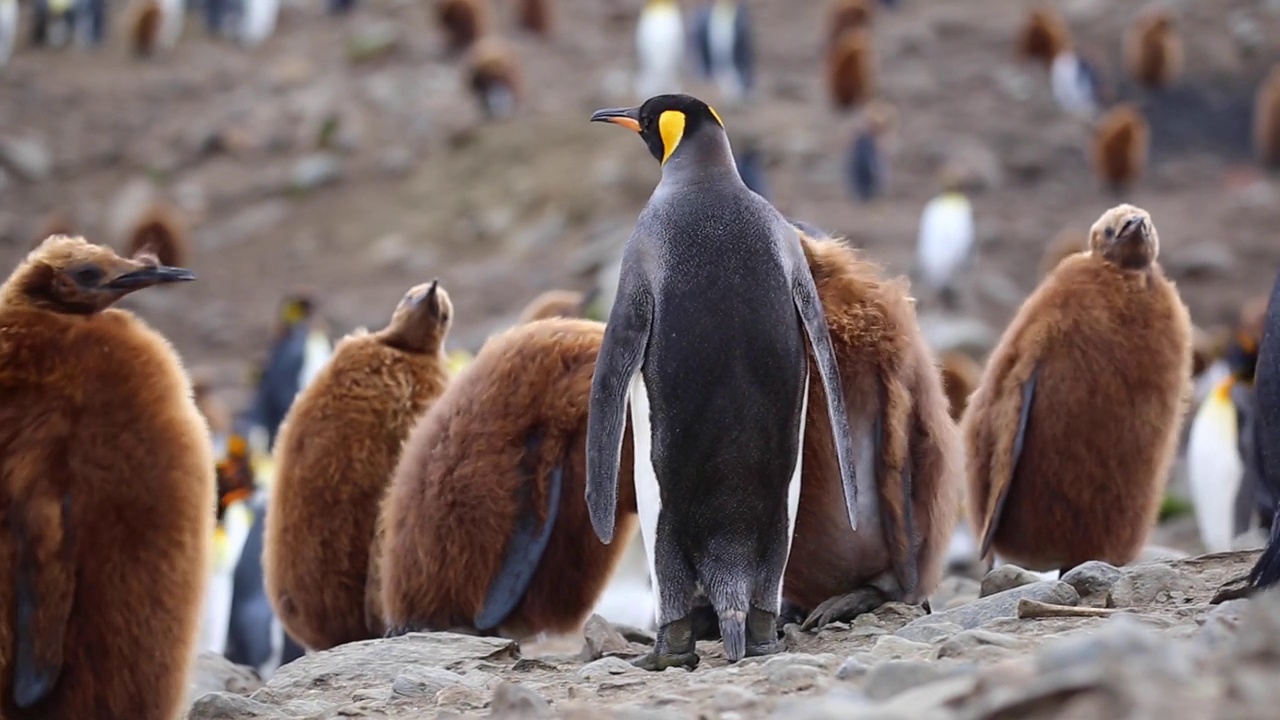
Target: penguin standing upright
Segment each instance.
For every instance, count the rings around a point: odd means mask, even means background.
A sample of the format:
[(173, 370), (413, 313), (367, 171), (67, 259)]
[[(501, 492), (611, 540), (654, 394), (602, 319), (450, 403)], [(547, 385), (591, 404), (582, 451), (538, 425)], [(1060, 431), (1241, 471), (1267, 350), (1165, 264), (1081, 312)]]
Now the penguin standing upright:
[(737, 104), (747, 100), (754, 85), (754, 50), (750, 22), (745, 4), (740, 0), (714, 0), (700, 8), (694, 18), (693, 38), (702, 77), (714, 79), (723, 98), (728, 102)]
[(241, 0), (242, 7), (236, 34), (237, 41), (242, 45), (248, 47), (256, 46), (267, 39), (275, 29), (278, 17), (280, 5), (280, 0)]
[(19, 10), (17, 0), (0, 0), (0, 67), (4, 66), (12, 54), (15, 45), (19, 24)]
[(885, 137), (895, 120), (896, 110), (885, 101), (872, 101), (867, 109), (846, 157), (845, 168), (846, 183), (852, 195), (863, 202), (867, 202), (884, 193), (888, 179), (888, 161)]
[(268, 437), (268, 450), (274, 445), (276, 434), (296, 395), (315, 376), (331, 354), (330, 343), (322, 331), (312, 325), (313, 303), (308, 297), (296, 296), (287, 298), (282, 307), (281, 324), (259, 381), (252, 410), (253, 420), (266, 430)]
[[(849, 523), (856, 526), (857, 491), (850, 449), (853, 445), (832, 344), (816, 288), (795, 228), (763, 198), (747, 189), (736, 170), (727, 134), (716, 111), (689, 95), (659, 95), (634, 108), (596, 111), (591, 120), (614, 123), (638, 133), (662, 167), (662, 176), (623, 251), (619, 285), (592, 380), (587, 433), (587, 501), (593, 528), (603, 542), (612, 542), (617, 509), (619, 461), (629, 405), (633, 425), (636, 499), (659, 615), (655, 650), (635, 663), (648, 670), (697, 665), (692, 607), (700, 590), (715, 611), (729, 662), (778, 651), (775, 627), (800, 494), (800, 450), (809, 385), (806, 339), (812, 345), (832, 425)], [(869, 426), (857, 428), (859, 439), (872, 432)]]
[(675, 0), (649, 0), (641, 12), (636, 29), (636, 44), (638, 64), (635, 86), (637, 97), (645, 98), (662, 93), (680, 92), (680, 68), (683, 61), (686, 41), (681, 11)]
[(1083, 120), (1092, 121), (1098, 116), (1102, 102), (1102, 80), (1098, 66), (1070, 49), (1065, 49), (1054, 57), (1050, 69), (1051, 88), (1055, 99), (1063, 110)]
[(960, 179), (954, 172), (945, 172), (943, 176), (943, 192), (928, 202), (921, 215), (918, 237), (916, 266), (921, 280), (940, 294), (944, 303), (950, 306), (956, 303), (955, 278), (960, 269), (969, 261), (975, 238), (974, 221), (972, 205), (961, 189)]

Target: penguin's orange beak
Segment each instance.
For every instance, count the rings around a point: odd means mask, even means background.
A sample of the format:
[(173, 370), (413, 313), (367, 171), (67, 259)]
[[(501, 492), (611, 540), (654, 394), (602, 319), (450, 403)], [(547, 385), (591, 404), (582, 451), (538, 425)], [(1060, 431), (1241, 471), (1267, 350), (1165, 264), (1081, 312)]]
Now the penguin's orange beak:
[(591, 122), (610, 122), (629, 129), (637, 133), (641, 131), (638, 108), (619, 108), (615, 109), (603, 109), (595, 112), (591, 117)]

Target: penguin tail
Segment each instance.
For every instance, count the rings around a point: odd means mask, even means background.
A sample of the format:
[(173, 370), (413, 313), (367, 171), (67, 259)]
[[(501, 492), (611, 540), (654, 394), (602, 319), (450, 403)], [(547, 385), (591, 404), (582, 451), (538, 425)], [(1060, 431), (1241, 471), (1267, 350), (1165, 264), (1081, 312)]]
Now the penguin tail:
[[(706, 595), (717, 615), (725, 655), (731, 663), (741, 660), (746, 654), (748, 612), (752, 596), (750, 579), (755, 575), (752, 571), (730, 567), (715, 567), (702, 573), (702, 584)], [(726, 557), (713, 549), (712, 557)]]
[(746, 650), (746, 627), (747, 613), (742, 610), (734, 609), (722, 610), (717, 607), (721, 636), (725, 654), (730, 662), (737, 662), (745, 656)]
[(1251, 571), (1249, 577), (1249, 585), (1256, 589), (1264, 589), (1280, 583), (1280, 509), (1278, 509), (1272, 523), (1269, 540), (1262, 554)]

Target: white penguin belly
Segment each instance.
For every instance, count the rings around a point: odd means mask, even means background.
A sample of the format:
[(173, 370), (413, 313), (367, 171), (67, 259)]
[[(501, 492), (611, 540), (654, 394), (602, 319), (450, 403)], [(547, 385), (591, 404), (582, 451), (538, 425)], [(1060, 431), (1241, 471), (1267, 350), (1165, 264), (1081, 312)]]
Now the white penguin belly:
[(655, 552), (656, 530), (661, 507), (660, 490), (652, 458), (652, 433), (650, 417), (650, 404), (642, 373), (638, 371), (633, 378), (629, 395), (634, 447), (634, 461), (633, 474), (638, 515), (640, 520), (640, 531), (643, 542), (652, 588), (654, 622), (659, 622), (661, 599), (659, 580), (656, 574)]
[(943, 287), (949, 282), (968, 256), (973, 243), (973, 220), (969, 203), (965, 199), (943, 196), (930, 201), (923, 212), (918, 243), (918, 261), (923, 279), (935, 288)]
[(721, 91), (729, 100), (736, 101), (743, 92), (743, 83), (735, 63), (734, 50), (736, 11), (732, 6), (726, 7), (718, 3), (712, 8), (707, 29), (707, 39), (711, 70)]
[[(801, 491), (802, 460), (809, 393), (810, 376), (807, 358), (805, 364), (805, 377), (803, 386), (799, 428), (795, 463), (788, 487), (787, 500), (787, 520), (788, 524), (787, 539), (787, 550), (783, 565), (784, 569), (789, 556), (794, 536), (794, 531), (797, 520)], [(782, 600), (783, 583), (779, 581), (777, 591), (779, 605)]]
[(637, 81), (637, 92), (645, 98), (664, 93), (675, 93), (680, 91), (679, 70), (685, 47), (685, 40), (682, 19), (677, 9), (660, 8), (646, 11), (638, 24), (636, 37), (639, 62), (639, 71)]
[(638, 533), (633, 534), (619, 564), (593, 609), (593, 614), (598, 614), (611, 622), (656, 630), (654, 605), (649, 573), (643, 541)]
[(1234, 406), (1215, 391), (1202, 404), (1195, 414), (1188, 439), (1187, 456), (1189, 482), (1197, 524), (1203, 544), (1208, 552), (1222, 552), (1230, 550), (1235, 534), (1235, 504), (1242, 480), (1244, 468), (1238, 452), (1236, 419)]

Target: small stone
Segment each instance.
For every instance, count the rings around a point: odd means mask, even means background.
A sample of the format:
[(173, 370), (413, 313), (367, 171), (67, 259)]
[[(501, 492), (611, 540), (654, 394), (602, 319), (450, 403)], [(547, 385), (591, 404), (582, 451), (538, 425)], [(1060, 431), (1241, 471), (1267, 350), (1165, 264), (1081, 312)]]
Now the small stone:
[(337, 181), (341, 178), (341, 164), (336, 157), (328, 153), (316, 153), (300, 159), (294, 166), (290, 175), (290, 184), (293, 189), (299, 191), (309, 191)]
[(875, 619), (876, 624), (891, 631), (899, 629), (914, 620), (925, 615), (924, 608), (919, 605), (915, 605), (897, 602), (889, 602), (882, 605), (872, 612), (867, 614)]
[(1109, 592), (1122, 575), (1122, 570), (1102, 561), (1089, 561), (1073, 568), (1064, 575), (1061, 580), (1074, 588), (1082, 598), (1103, 597)]
[(879, 660), (916, 659), (923, 659), (931, 655), (933, 651), (932, 646), (922, 643), (910, 641), (894, 635), (888, 635), (878, 638), (870, 653)]
[(456, 673), (439, 668), (419, 667), (412, 667), (407, 669), (392, 681), (392, 696), (404, 698), (433, 697), (446, 687), (465, 684), (464, 678)]
[(789, 665), (780, 665), (764, 668), (765, 674), (771, 686), (782, 692), (794, 692), (810, 688), (818, 684), (825, 673), (818, 668), (805, 665), (793, 664)]
[(10, 137), (0, 140), (0, 164), (6, 167), (16, 175), (29, 182), (40, 182), (48, 179), (52, 172), (53, 162), (47, 146), (42, 142), (33, 138)]
[(395, 145), (385, 149), (379, 154), (378, 166), (381, 171), (392, 176), (403, 176), (412, 170), (415, 160), (413, 153), (408, 147), (401, 145)]
[(979, 597), (987, 597), (1007, 590), (1040, 582), (1041, 578), (1036, 574), (1015, 565), (1006, 564), (995, 568), (985, 576), (981, 582)]
[(1042, 581), (1004, 591), (955, 608), (922, 617), (909, 624), (906, 628), (947, 623), (958, 625), (965, 629), (972, 629), (995, 619), (1016, 617), (1019, 598), (1026, 598), (1052, 604), (1074, 606), (1079, 604), (1079, 595), (1071, 586), (1059, 581)]
[(900, 637), (914, 642), (927, 643), (933, 643), (950, 637), (962, 631), (962, 627), (952, 623), (944, 623), (935, 625), (920, 625), (906, 626), (894, 634)]
[(836, 671), (836, 678), (843, 681), (858, 680), (865, 676), (872, 667), (855, 657), (850, 657), (843, 662)]
[(805, 666), (825, 669), (839, 661), (837, 656), (830, 654), (786, 653), (771, 656), (764, 660), (763, 665), (766, 672), (771, 668), (776, 668), (786, 666)]
[(722, 713), (730, 711), (743, 710), (753, 707), (759, 702), (758, 696), (747, 689), (731, 686), (725, 686), (716, 691), (712, 703), (715, 710)]
[(1124, 608), (1150, 605), (1161, 601), (1162, 593), (1167, 601), (1169, 594), (1175, 591), (1185, 593), (1195, 589), (1195, 584), (1191, 579), (1168, 565), (1157, 563), (1128, 567), (1107, 594), (1106, 606), (1113, 608)]
[(204, 695), (196, 699), (186, 716), (190, 720), (239, 720), (245, 718), (285, 718), (283, 714), (270, 706), (243, 696), (226, 692), (213, 692)]
[(554, 714), (548, 702), (536, 692), (529, 688), (519, 684), (504, 681), (498, 684), (491, 702), (489, 715), (493, 717), (535, 719), (551, 718)]
[(894, 660), (880, 663), (873, 667), (868, 674), (864, 686), (869, 698), (878, 701), (885, 700), (914, 687), (932, 682), (945, 676), (946, 672), (934, 663), (918, 660)]
[(352, 695), (352, 700), (358, 703), (370, 701), (380, 702), (384, 702), (388, 700), (388, 691), (384, 688), (366, 688), (355, 691)]
[(348, 58), (353, 62), (363, 62), (386, 56), (397, 47), (399, 39), (394, 25), (387, 23), (379, 23), (361, 29), (348, 41), (347, 52)]
[(640, 670), (627, 661), (617, 657), (609, 656), (598, 659), (585, 665), (576, 672), (579, 677), (585, 679), (596, 679), (613, 675), (618, 675), (633, 672), (640, 672)]
[(938, 659), (971, 655), (976, 648), (991, 646), (1012, 650), (1020, 646), (1018, 639), (1008, 635), (977, 629), (973, 629), (956, 633), (940, 645), (937, 652)]
[(592, 614), (586, 622), (583, 629), (585, 640), (584, 646), (578, 657), (585, 662), (596, 660), (608, 654), (616, 654), (634, 655), (629, 642), (604, 618), (597, 614)]
[(437, 706), (467, 710), (482, 708), (486, 703), (486, 697), (476, 690), (465, 686), (452, 686), (442, 689), (436, 696)]

